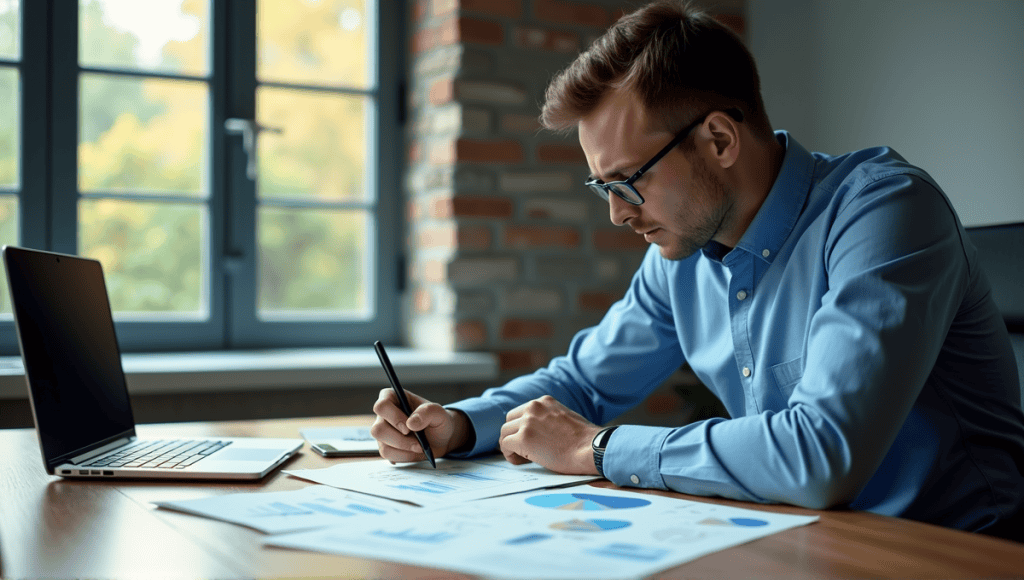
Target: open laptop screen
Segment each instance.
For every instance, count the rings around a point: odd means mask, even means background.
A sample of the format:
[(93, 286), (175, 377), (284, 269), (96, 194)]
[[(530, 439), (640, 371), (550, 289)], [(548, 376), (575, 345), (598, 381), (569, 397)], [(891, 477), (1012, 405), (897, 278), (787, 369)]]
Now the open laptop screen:
[(44, 457), (50, 462), (118, 435), (134, 432), (134, 423), (101, 266), (94, 260), (5, 246), (4, 254), (19, 340), (29, 385), (31, 402)]

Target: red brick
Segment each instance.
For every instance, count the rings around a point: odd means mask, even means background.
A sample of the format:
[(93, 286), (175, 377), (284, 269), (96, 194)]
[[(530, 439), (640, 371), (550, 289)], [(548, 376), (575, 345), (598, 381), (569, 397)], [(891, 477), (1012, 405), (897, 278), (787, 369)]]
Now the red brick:
[(522, 145), (519, 141), (511, 140), (490, 140), (459, 138), (455, 145), (455, 156), (457, 161), (462, 162), (493, 163), (513, 163), (523, 161), (524, 157)]
[(445, 78), (436, 81), (431, 84), (429, 91), (429, 100), (431, 104), (439, 106), (447, 103), (453, 100), (454, 96), (454, 81), (450, 78)]
[(609, 229), (611, 228), (603, 228), (594, 232), (593, 237), (593, 244), (596, 249), (601, 250), (646, 250), (649, 244), (639, 235), (627, 228)]
[(430, 28), (424, 28), (415, 33), (412, 40), (413, 52), (416, 53), (420, 53), (425, 52), (436, 46), (437, 38), (437, 30)]
[(518, 340), (534, 338), (550, 338), (554, 332), (552, 322), (540, 320), (510, 319), (503, 322), (501, 330), (501, 340)]
[(578, 297), (579, 306), (581, 310), (592, 311), (598, 311), (602, 312), (606, 311), (618, 300), (618, 296), (612, 293), (604, 292), (581, 292)]
[(462, 10), (467, 11), (483, 13), (510, 18), (519, 18), (522, 14), (522, 0), (458, 0), (459, 6)]
[(734, 14), (719, 14), (714, 16), (717, 21), (729, 28), (739, 36), (742, 38), (745, 37), (745, 19), (742, 15)]
[(414, 309), (419, 314), (424, 314), (429, 313), (432, 309), (432, 300), (429, 292), (423, 289), (417, 289), (414, 295)]
[(582, 149), (578, 144), (572, 145), (557, 143), (544, 143), (537, 146), (537, 155), (538, 161), (546, 163), (586, 163), (587, 159)]
[(568, 227), (544, 226), (527, 226), (518, 225), (505, 227), (504, 242), (506, 246), (516, 248), (545, 247), (554, 247), (571, 248), (578, 247), (580, 242), (580, 234), (576, 229)]
[(455, 329), (456, 339), (459, 346), (468, 347), (476, 347), (484, 345), (487, 341), (487, 330), (486, 326), (482, 321), (476, 320), (468, 320), (456, 322)]
[(606, 8), (591, 4), (572, 2), (568, 2), (561, 0), (535, 0), (534, 11), (536, 18), (540, 20), (567, 24), (582, 25), (600, 28), (606, 28), (610, 22), (609, 12)]
[(495, 22), (465, 17), (448, 18), (440, 27), (437, 40), (439, 45), (449, 45), (457, 43), (469, 43), (489, 45), (501, 45), (504, 41), (504, 31), (502, 26)]
[(456, 233), (457, 244), (459, 249), (480, 250), (485, 250), (491, 248), (491, 230), (485, 226), (458, 226)]
[(511, 200), (503, 198), (486, 196), (459, 196), (452, 198), (448, 198), (447, 202), (450, 203), (450, 217), (456, 217), (508, 218), (512, 216), (513, 206)]
[(545, 351), (537, 349), (531, 350), (513, 350), (497, 351), (500, 372), (519, 371), (534, 370), (546, 364), (549, 359), (548, 355)]
[(414, 7), (414, 11), (413, 16), (414, 20), (418, 21), (422, 20), (427, 16), (430, 11), (430, 0), (416, 0)]

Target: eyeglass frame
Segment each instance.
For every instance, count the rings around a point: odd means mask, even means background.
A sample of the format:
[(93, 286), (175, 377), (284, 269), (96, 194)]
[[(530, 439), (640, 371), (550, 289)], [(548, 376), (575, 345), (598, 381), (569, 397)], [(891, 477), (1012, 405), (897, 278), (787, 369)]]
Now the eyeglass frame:
[[(592, 178), (583, 183), (604, 200), (609, 201), (609, 191), (627, 203), (637, 206), (641, 205), (646, 201), (633, 184), (640, 178), (663, 157), (688, 136), (695, 128), (703, 123), (716, 110), (712, 110), (701, 116), (683, 129), (661, 150), (630, 177), (622, 181), (614, 181), (606, 183), (597, 178)], [(723, 111), (738, 122), (743, 122), (743, 112), (737, 108), (728, 108)], [(612, 186), (625, 186), (639, 201), (631, 200)]]

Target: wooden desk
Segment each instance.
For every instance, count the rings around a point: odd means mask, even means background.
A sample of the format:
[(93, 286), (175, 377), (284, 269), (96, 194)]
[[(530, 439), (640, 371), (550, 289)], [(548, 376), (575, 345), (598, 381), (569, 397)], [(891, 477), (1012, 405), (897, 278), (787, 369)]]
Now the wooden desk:
[[(0, 578), (60, 578), (85, 577), (124, 578), (242, 578), (326, 576), (342, 578), (435, 578), (464, 577), (449, 572), (354, 558), (260, 547), (261, 534), (243, 527), (154, 508), (149, 502), (240, 492), (293, 490), (310, 483), (275, 472), (257, 484), (73, 481), (45, 475), (34, 430), (0, 430)], [(786, 513), (821, 515), (821, 521), (709, 555), (660, 574), (657, 578), (714, 578), (779, 576), (791, 578), (852, 577), (897, 578), (939, 578), (1024, 576), (1024, 545), (910, 521), (857, 512), (808, 510), (783, 506), (759, 506), (724, 500), (710, 500), (665, 492), (652, 493)], [(370, 417), (356, 417), (209, 423), (189, 423), (139, 426), (139, 435), (200, 435), (297, 437), (299, 427), (318, 425), (367, 425)], [(322, 458), (306, 448), (284, 468), (323, 468), (343, 460)], [(594, 485), (612, 487), (606, 481)]]

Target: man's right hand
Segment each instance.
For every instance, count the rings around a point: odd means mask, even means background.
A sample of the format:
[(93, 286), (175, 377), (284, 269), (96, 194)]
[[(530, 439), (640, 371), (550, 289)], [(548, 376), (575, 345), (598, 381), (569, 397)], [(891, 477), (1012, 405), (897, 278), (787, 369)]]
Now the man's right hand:
[(405, 391), (413, 413), (407, 418), (399, 406), (397, 397), (391, 388), (382, 389), (372, 409), (377, 417), (370, 429), (371, 435), (376, 439), (381, 456), (393, 463), (419, 462), (426, 459), (413, 432), (423, 430), (435, 457), (441, 457), (465, 444), (470, 436), (471, 426), (467, 417), (462, 412), (446, 409), (438, 404), (426, 400), (411, 392)]

